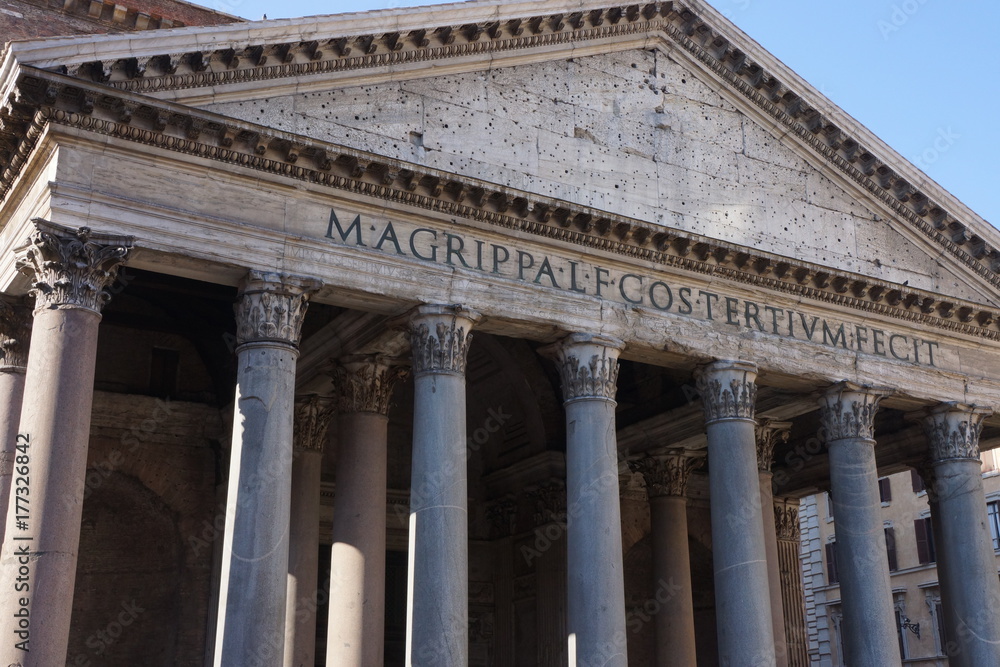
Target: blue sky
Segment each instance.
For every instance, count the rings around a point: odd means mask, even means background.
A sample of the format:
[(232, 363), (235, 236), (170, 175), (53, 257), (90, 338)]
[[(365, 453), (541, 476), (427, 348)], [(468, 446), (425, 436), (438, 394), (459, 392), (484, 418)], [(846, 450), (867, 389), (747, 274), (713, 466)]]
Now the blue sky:
[[(1000, 61), (995, 32), (1000, 24), (1000, 3), (995, 0), (825, 0), (713, 0), (713, 5), (758, 42), (980, 215), (1000, 227), (1000, 113), (1000, 77), (996, 71)], [(397, 0), (281, 0), (202, 0), (201, 4), (251, 19), (292, 17), (444, 3), (440, 2)]]

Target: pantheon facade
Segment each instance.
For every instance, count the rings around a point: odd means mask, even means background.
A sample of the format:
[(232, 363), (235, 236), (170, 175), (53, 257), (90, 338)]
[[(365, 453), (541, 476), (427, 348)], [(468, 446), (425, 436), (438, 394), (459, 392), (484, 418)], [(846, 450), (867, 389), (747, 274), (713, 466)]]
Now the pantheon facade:
[(836, 522), (844, 650), (851, 667), (901, 665), (877, 478), (915, 468), (928, 485), (951, 665), (1000, 665), (1000, 586), (986, 516), (978, 452), (1000, 445), (1000, 234), (701, 0), (613, 5), (588, 0), (476, 1), (424, 8), (11, 42), (0, 65), (0, 253), (4, 535), (0, 572), (0, 665), (428, 666), (809, 665), (798, 551), (798, 498), (829, 490)]

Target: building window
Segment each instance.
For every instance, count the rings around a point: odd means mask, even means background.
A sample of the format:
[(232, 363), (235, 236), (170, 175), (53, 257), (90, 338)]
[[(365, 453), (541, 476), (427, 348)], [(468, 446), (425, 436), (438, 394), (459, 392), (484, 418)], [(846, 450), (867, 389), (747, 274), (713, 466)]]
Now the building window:
[(892, 498), (891, 493), (891, 487), (889, 477), (885, 477), (878, 480), (878, 484), (880, 499), (881, 503), (890, 503)]
[(926, 486), (922, 477), (915, 468), (910, 470), (911, 476), (911, 481), (912, 489), (915, 494), (920, 493), (926, 490)]
[(908, 630), (904, 625), (910, 622), (905, 613), (905, 599), (903, 594), (895, 594), (895, 614), (897, 629), (897, 635), (901, 658), (905, 660), (909, 658), (907, 644), (907, 639), (906, 634)]
[(829, 520), (833, 518), (833, 511), (832, 496), (828, 493), (825, 494), (826, 502), (826, 516)]
[(928, 564), (936, 562), (936, 557), (933, 531), (930, 518), (918, 519), (914, 521), (918, 558), (920, 564)]
[(930, 610), (931, 619), (933, 627), (933, 634), (935, 642), (935, 655), (941, 656), (945, 655), (945, 650), (948, 644), (947, 634), (943, 614), (939, 590), (936, 588), (925, 590), (925, 599)]
[(993, 547), (996, 550), (1000, 549), (1000, 501), (992, 501), (987, 504), (988, 512), (988, 517), (991, 531)]
[(826, 551), (827, 571), (828, 585), (833, 585), (839, 583), (839, 580), (837, 572), (836, 553), (836, 543), (832, 541), (826, 544)]
[(895, 536), (893, 527), (884, 527), (884, 533), (887, 551), (889, 570), (894, 572), (894, 571), (898, 570), (898, 563)]

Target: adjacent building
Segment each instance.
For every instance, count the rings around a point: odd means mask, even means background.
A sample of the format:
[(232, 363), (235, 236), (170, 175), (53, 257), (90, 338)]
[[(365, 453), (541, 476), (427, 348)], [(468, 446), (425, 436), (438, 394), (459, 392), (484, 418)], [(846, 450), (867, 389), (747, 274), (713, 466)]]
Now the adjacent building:
[[(598, 1), (479, 2), (250, 23), (185, 6), (29, 5), (76, 35), (10, 41), (0, 60), (0, 423), (3, 427), (4, 542), (0, 562), (0, 663), (15, 665), (419, 666), (514, 665), (807, 665), (816, 613), (839, 598), (841, 652), (852, 667), (895, 665), (923, 644), (896, 641), (924, 600), (908, 588), (900, 611), (889, 555), (906, 537), (910, 519), (886, 527), (878, 479), (916, 467), (933, 491), (928, 517), (952, 665), (1000, 665), (1000, 592), (979, 456), (1000, 444), (1000, 234), (701, 0), (614, 5)], [(800, 567), (800, 498), (831, 489), (838, 589), (813, 590), (809, 615)], [(825, 505), (807, 517), (807, 543), (825, 559)], [(897, 547), (896, 568), (921, 570)]]

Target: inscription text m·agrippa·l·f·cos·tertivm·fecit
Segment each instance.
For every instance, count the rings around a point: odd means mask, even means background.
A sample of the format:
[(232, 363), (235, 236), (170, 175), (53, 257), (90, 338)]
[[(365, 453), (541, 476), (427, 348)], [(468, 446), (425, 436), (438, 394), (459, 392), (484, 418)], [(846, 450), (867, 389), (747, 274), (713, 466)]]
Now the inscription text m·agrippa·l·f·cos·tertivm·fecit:
[(680, 316), (721, 323), (738, 328), (936, 368), (935, 353), (940, 343), (876, 327), (840, 322), (788, 308), (680, 284), (676, 280), (650, 272), (630, 272), (557, 256), (548, 252), (532, 252), (454, 232), (390, 221), (366, 224), (359, 213), (348, 225), (342, 223), (335, 210), (331, 210), (325, 237), (337, 243), (402, 256), (451, 267), (460, 267), (493, 276), (516, 280), (546, 288), (567, 291)]

